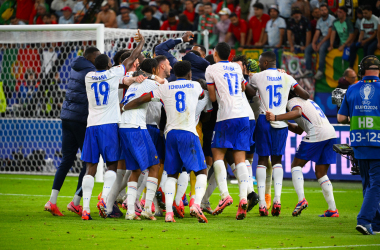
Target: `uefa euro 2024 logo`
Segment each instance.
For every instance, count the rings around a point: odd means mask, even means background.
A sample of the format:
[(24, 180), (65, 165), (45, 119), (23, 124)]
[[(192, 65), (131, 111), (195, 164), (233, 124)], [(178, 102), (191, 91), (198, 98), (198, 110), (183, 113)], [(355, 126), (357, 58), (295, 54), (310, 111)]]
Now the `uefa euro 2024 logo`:
[(374, 96), (375, 92), (375, 88), (370, 84), (364, 84), (360, 89), (360, 93), (362, 100), (363, 105), (368, 105), (372, 102), (368, 101)]

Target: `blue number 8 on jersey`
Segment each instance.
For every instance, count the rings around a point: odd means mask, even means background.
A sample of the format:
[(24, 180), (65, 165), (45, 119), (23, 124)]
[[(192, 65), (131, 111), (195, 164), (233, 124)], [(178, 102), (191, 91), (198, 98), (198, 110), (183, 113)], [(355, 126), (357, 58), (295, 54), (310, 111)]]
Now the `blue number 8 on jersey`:
[(178, 112), (183, 113), (186, 109), (186, 96), (184, 92), (182, 91), (178, 91), (178, 93), (177, 91), (175, 95), (176, 105), (176, 109)]

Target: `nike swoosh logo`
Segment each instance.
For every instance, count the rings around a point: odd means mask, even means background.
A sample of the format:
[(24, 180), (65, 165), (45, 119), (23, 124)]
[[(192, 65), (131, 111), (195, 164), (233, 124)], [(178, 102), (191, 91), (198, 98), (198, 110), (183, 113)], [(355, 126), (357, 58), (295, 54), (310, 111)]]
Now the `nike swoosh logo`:
[(220, 205), (218, 206), (221, 207), (225, 204), (225, 203), (227, 200), (226, 200)]
[(74, 211), (78, 213), (80, 211), (78, 210), (73, 207)]

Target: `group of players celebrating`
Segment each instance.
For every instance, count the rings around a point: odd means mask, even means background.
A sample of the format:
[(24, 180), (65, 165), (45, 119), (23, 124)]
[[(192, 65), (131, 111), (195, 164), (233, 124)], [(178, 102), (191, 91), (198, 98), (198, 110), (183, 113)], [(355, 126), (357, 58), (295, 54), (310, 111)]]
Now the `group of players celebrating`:
[[(309, 99), (309, 94), (290, 76), (281, 70), (276, 69), (276, 55), (269, 51), (262, 53), (259, 59), (260, 73), (250, 72), (246, 57), (236, 56), (232, 62), (228, 61), (231, 49), (227, 43), (218, 43), (209, 64), (204, 58), (205, 53), (200, 53), (193, 47), (188, 56), (197, 57), (207, 63), (203, 73), (205, 79), (193, 77), (194, 65), (184, 58), (174, 63), (163, 55), (154, 54), (154, 58), (144, 58), (141, 52), (146, 40), (138, 31), (134, 40), (139, 42), (136, 49), (119, 53), (112, 68), (111, 59), (105, 54), (98, 55), (95, 60), (96, 71), (88, 73), (85, 79), (89, 110), (85, 139), (81, 159), (87, 163), (87, 172), (83, 179), (83, 209), (79, 205), (73, 210), (85, 220), (91, 220), (90, 203), (99, 156), (103, 157), (108, 169), (104, 176), (104, 186), (97, 205), (99, 216), (115, 218), (123, 216), (117, 204), (122, 202), (122, 207), (127, 210), (125, 218), (129, 220), (141, 220), (141, 217), (152, 220), (166, 212), (165, 222), (175, 222), (175, 217), (183, 218), (185, 213), (184, 206), (188, 204), (185, 194), (191, 172), (192, 191), (189, 204), (191, 216), (195, 216), (202, 223), (208, 222), (204, 212), (217, 215), (234, 202), (228, 191), (226, 164), (230, 165), (238, 181), (239, 189), (239, 202), (236, 219), (241, 221), (255, 205), (259, 204), (259, 215), (268, 217), (270, 206), (272, 216), (279, 216), (281, 211), (281, 195), (283, 176), (281, 160), (285, 150), (288, 130), (300, 134), (307, 132), (297, 151), (292, 164), (292, 180), (298, 196), (298, 202), (292, 214), (297, 217), (308, 205), (304, 193), (303, 166), (309, 161), (316, 162), (315, 173), (329, 207), (321, 217), (339, 217), (334, 199), (332, 186), (326, 174), (330, 164), (336, 163), (336, 155), (331, 146), (336, 142), (335, 130), (317, 104)], [(204, 114), (211, 111), (216, 114), (212, 133), (203, 132), (203, 149), (201, 145), (199, 123), (200, 117), (210, 117)], [(168, 49), (178, 43), (191, 41), (193, 34), (187, 31), (182, 38), (165, 41)], [(211, 209), (209, 199), (217, 185), (222, 197), (215, 209)], [(256, 174), (258, 192), (254, 192), (252, 165), (254, 151), (259, 157)], [(163, 137), (160, 131), (163, 115), (167, 117)], [(273, 174), (274, 195), (273, 204), (270, 195)], [(298, 124), (290, 124), (286, 120), (293, 120)]]

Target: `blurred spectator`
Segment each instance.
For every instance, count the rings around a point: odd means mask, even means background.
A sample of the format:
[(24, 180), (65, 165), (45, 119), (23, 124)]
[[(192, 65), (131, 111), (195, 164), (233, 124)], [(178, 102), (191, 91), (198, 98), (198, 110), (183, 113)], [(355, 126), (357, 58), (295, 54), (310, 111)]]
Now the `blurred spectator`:
[(232, 13), (236, 13), (236, 9), (235, 2), (234, 0), (223, 0), (218, 3), (220, 4), (218, 4), (215, 12), (217, 13), (224, 8), (228, 8), (231, 12)]
[(269, 46), (278, 48), (282, 46), (283, 43), (286, 26), (285, 20), (283, 18), (279, 17), (279, 13), (278, 9), (276, 5), (271, 5), (269, 9), (269, 12), (271, 20), (268, 21), (266, 25), (263, 43), (265, 45), (267, 41)]
[[(216, 23), (215, 18), (218, 22), (219, 20), (219, 16), (213, 13), (212, 12), (212, 3), (208, 3), (204, 5), (204, 13), (206, 13), (199, 17), (201, 18), (200, 19), (198, 27), (198, 31), (201, 32), (205, 30), (209, 30), (209, 44), (212, 48), (213, 47), (217, 44), (218, 40), (218, 39), (217, 35), (213, 33), (213, 25)], [(202, 35), (198, 35), (197, 43), (201, 45), (203, 38), (203, 33)]]
[(143, 15), (142, 11), (144, 7), (142, 4), (141, 6), (139, 0), (129, 0), (129, 6), (130, 8), (134, 13), (137, 17), (139, 22), (144, 18), (144, 13)]
[(247, 24), (245, 20), (239, 19), (236, 13), (232, 13), (229, 17), (231, 23), (225, 38), (225, 42), (229, 41), (232, 35), (233, 35), (236, 40), (239, 44), (239, 51), (242, 51), (245, 44), (246, 39), (247, 35), (247, 31), (248, 29)]
[(50, 17), (52, 24), (58, 24), (58, 20), (59, 22), (58, 18), (59, 19), (57, 15), (53, 13), (53, 14), (50, 15)]
[(349, 86), (355, 84), (356, 80), (357, 82), (357, 77), (356, 73), (353, 69), (349, 68), (347, 68), (344, 72), (343, 77), (341, 77), (338, 81), (338, 87), (336, 88), (347, 89), (348, 89)]
[(360, 35), (361, 26), (361, 22), (363, 18), (363, 13), (361, 8), (359, 6), (356, 10), (356, 16), (357, 16), (355, 24), (354, 41), (355, 42), (358, 38), (359, 33)]
[(117, 28), (116, 13), (112, 10), (111, 10), (109, 5), (107, 1), (105, 0), (101, 5), (101, 11), (98, 13), (95, 24), (96, 23), (102, 23), (108, 28)]
[(33, 8), (34, 3), (33, 0), (17, 0), (16, 17), (19, 20), (25, 23), (28, 23), (32, 12), (34, 7)]
[(118, 28), (127, 29), (137, 29), (138, 27), (138, 20), (136, 16), (130, 11), (129, 7), (126, 7), (126, 5), (121, 5), (120, 8), (120, 15), (117, 16), (117, 22)]
[(204, 5), (203, 4), (199, 4), (197, 5), (198, 9), (198, 12), (197, 12), (199, 16), (199, 17), (204, 14)]
[[(310, 5), (308, 1), (302, 0), (298, 0), (291, 5), (291, 9), (298, 7), (301, 11), (303, 16), (305, 16), (309, 21), (310, 19)], [(283, 1), (285, 0), (280, 0)]]
[(161, 20), (162, 14), (158, 9), (158, 6), (156, 2), (155, 1), (151, 1), (150, 3), (149, 1), (149, 6), (151, 6), (153, 8), (154, 12), (154, 13), (153, 17), (158, 18), (156, 19)]
[(179, 22), (177, 28), (178, 31), (192, 31), (194, 27), (193, 28), (193, 24), (190, 23), (186, 15), (184, 14), (180, 14), (179, 17)]
[(143, 13), (145, 17), (141, 20), (140, 28), (142, 29), (153, 30), (159, 30), (160, 28), (160, 22), (157, 18), (153, 17), (154, 12), (152, 7), (148, 6), (145, 6), (142, 12)]
[(11, 18), (15, 10), (15, 6), (16, 2), (15, 0), (6, 0), (0, 7), (0, 25), (9, 24), (10, 24), (11, 20)]
[(85, 14), (83, 11), (81, 11), (77, 12), (74, 16), (74, 20), (75, 24), (78, 24), (82, 22), (80, 21), (82, 21)]
[(320, 18), (320, 13), (319, 6), (318, 8), (314, 8), (312, 12), (312, 17), (314, 18), (310, 21), (312, 30), (312, 36), (314, 36), (316, 29), (317, 22)]
[(61, 9), (63, 10), (61, 10), (63, 14), (64, 15), (59, 18), (59, 24), (73, 24), (74, 22), (74, 17), (72, 13), (72, 9), (68, 6), (65, 7)]
[(319, 10), (320, 4), (326, 2), (323, 0), (311, 0), (310, 3), (310, 7), (311, 9), (318, 8)]
[(74, 8), (75, 4), (76, 3), (72, 0), (53, 0), (51, 4), (51, 9), (55, 11), (55, 12), (58, 16), (62, 16), (63, 15), (61, 10), (66, 6), (70, 7), (71, 9)]
[(371, 6), (367, 5), (367, 6), (362, 7), (363, 13), (363, 19), (361, 22), (360, 33), (359, 38), (357, 43), (353, 43), (350, 47), (349, 67), (353, 68), (356, 58), (358, 49), (363, 47), (364, 57), (368, 55), (374, 55), (377, 48), (377, 36), (376, 38), (379, 20), (376, 16), (372, 14), (372, 10)]
[(160, 9), (162, 13), (161, 21), (165, 21), (169, 18), (168, 17), (170, 10), (170, 2), (165, 0), (166, 1), (162, 1), (160, 5)]
[(319, 56), (319, 65), (318, 70), (314, 77), (316, 80), (320, 80), (324, 76), (325, 62), (325, 56), (326, 58), (328, 48), (330, 44), (330, 38), (332, 30), (332, 24), (335, 19), (336, 18), (329, 14), (328, 6), (325, 4), (321, 4), (320, 7), (321, 18), (318, 20), (315, 34), (313, 38), (312, 43), (305, 49), (306, 70), (303, 75), (307, 75), (312, 73), (312, 52), (318, 52)]
[(287, 22), (288, 20), (291, 16), (292, 4), (296, 2), (296, 0), (276, 0), (280, 14), (280, 18), (281, 17)]
[(47, 12), (45, 4), (39, 4), (36, 9), (36, 10), (33, 11), (30, 17), (29, 24), (43, 24), (43, 17)]
[[(287, 36), (290, 47), (290, 51), (293, 53), (300, 53), (300, 52), (305, 50), (306, 47), (310, 44), (311, 40), (311, 26), (310, 22), (305, 18), (307, 17), (302, 16), (302, 12), (298, 8), (294, 8), (291, 13), (291, 17), (288, 21), (287, 26)], [(300, 47), (296, 49), (295, 46), (296, 46)]]
[(337, 19), (333, 22), (332, 29), (332, 34), (331, 34), (329, 51), (333, 49), (334, 44), (336, 36), (337, 33), (340, 40), (338, 49), (339, 51), (343, 51), (346, 47), (350, 46), (354, 39), (354, 30), (352, 22), (347, 17), (347, 11), (348, 11), (346, 7), (343, 6), (338, 8), (337, 15)]
[(55, 16), (54, 17), (53, 21), (52, 18), (52, 14), (45, 14), (43, 17), (43, 23), (46, 24), (57, 24)]
[(199, 18), (198, 14), (195, 11), (195, 10), (193, 2), (190, 0), (186, 0), (185, 3), (185, 11), (184, 9), (183, 14), (187, 16), (188, 21), (192, 24), (194, 24), (194, 20), (197, 18)]
[[(213, 33), (219, 37), (218, 42), (225, 42), (226, 39), (225, 38), (231, 23), (231, 19), (230, 21), (229, 16), (231, 14), (230, 10), (228, 8), (224, 8), (218, 13), (220, 17), (220, 21), (218, 22), (217, 18), (213, 21), (217, 23), (213, 26)], [(232, 35), (229, 40), (227, 42), (230, 46), (234, 46), (234, 41)]]
[(249, 12), (251, 6), (250, 6), (253, 1), (249, 0), (239, 0), (239, 5), (241, 10), (240, 11), (240, 18), (244, 20), (248, 20)]
[(86, 13), (89, 8), (89, 7), (93, 4), (95, 3), (88, 1), (90, 0), (78, 0), (76, 4), (73, 9), (73, 12), (74, 14), (79, 12), (82, 11), (82, 12)]
[(247, 45), (262, 46), (264, 45), (263, 41), (264, 37), (265, 29), (267, 23), (270, 19), (270, 15), (263, 13), (264, 6), (262, 3), (258, 2), (253, 5), (254, 11), (254, 15), (249, 21), (249, 28), (248, 32)]
[(16, 17), (15, 17), (11, 19), (10, 25), (25, 25), (26, 23), (20, 20)]
[(117, 14), (119, 14), (119, 10), (118, 1), (114, 0), (107, 0), (111, 10), (112, 10)]
[(129, 16), (131, 20), (132, 21), (137, 24), (138, 24), (138, 17), (132, 12), (131, 8), (130, 8), (128, 3), (122, 3), (120, 6), (120, 14), (122, 14), (126, 12), (130, 13), (129, 14)]
[[(212, 12), (217, 13), (217, 5), (211, 1), (209, 0), (202, 0), (202, 5), (205, 5), (207, 3), (211, 3), (212, 5)], [(199, 5), (197, 5), (195, 9), (195, 12), (199, 13)]]
[(170, 30), (174, 31), (177, 30), (177, 26), (179, 22), (176, 17), (176, 12), (174, 11), (170, 11), (168, 18), (166, 21), (164, 21), (160, 28), (160, 30)]

